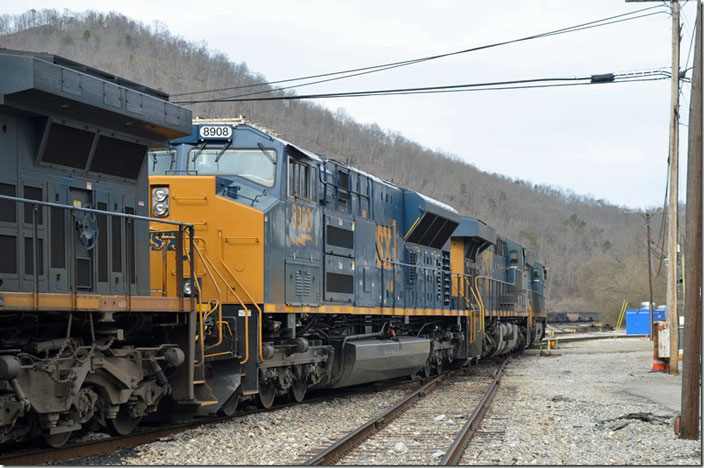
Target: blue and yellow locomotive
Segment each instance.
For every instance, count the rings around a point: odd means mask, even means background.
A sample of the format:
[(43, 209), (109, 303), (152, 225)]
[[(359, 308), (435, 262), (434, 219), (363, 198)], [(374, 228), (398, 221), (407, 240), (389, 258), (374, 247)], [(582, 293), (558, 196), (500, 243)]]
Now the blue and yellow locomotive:
[[(152, 216), (195, 225), (195, 282), (185, 279), (183, 293), (197, 298), (199, 318), (198, 339), (202, 359), (196, 371), (202, 405), (198, 413), (233, 412), (239, 401), (256, 396), (264, 407), (271, 406), (277, 395), (287, 394), (300, 401), (309, 388), (339, 387), (404, 376), (427, 375), (486, 356), (503, 354), (529, 345), (542, 337), (545, 321), (543, 295), (544, 267), (527, 259), (528, 254), (521, 245), (496, 235), (494, 230), (479, 220), (459, 215), (454, 208), (298, 146), (242, 120), (195, 120), (191, 135), (172, 141), (169, 147), (149, 153)], [(169, 242), (154, 225), (151, 245), (152, 291), (173, 296), (165, 280), (173, 270), (168, 257)]]
[(499, 236), (491, 227), (444, 204), (288, 142), (257, 126), (236, 120), (191, 121), (190, 112), (169, 103), (167, 94), (60, 57), (0, 49), (0, 150), (4, 169), (0, 174), (0, 444), (40, 437), (53, 447), (63, 445), (76, 431), (103, 430), (126, 435), (145, 417), (182, 419), (213, 414), (233, 414), (241, 400), (256, 400), (268, 408), (280, 394), (301, 401), (309, 389), (344, 387), (392, 378), (430, 374), (524, 348), (542, 337), (546, 320), (543, 293), (546, 271), (521, 245)]

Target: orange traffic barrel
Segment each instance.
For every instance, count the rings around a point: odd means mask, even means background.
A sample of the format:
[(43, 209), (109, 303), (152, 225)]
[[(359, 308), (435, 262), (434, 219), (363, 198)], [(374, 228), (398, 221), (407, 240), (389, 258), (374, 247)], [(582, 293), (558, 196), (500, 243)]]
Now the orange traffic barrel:
[(653, 359), (652, 370), (655, 371), (665, 371), (666, 369), (666, 363), (662, 360), (656, 355), (654, 355)]

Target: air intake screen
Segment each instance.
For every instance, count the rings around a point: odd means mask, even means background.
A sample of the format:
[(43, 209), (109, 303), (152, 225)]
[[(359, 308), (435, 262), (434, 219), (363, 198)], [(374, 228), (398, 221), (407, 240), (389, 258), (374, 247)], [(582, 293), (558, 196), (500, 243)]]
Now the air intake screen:
[[(126, 257), (128, 262), (128, 271), (131, 284), (132, 283), (136, 283), (135, 272), (136, 262), (135, 253), (135, 239), (134, 232), (135, 234), (134, 226), (135, 220), (131, 219), (125, 219), (126, 226), (125, 229), (126, 243), (125, 241), (126, 253)], [(134, 208), (126, 207), (124, 212), (134, 216), (135, 212)]]
[[(30, 275), (34, 275), (34, 263), (35, 263), (33, 254), (34, 248), (33, 238), (25, 237), (25, 274)], [(43, 239), (38, 239), (38, 251), (39, 271), (38, 273), (40, 276), (44, 274), (43, 267)]]
[(147, 150), (147, 146), (116, 139), (100, 135), (97, 145), (95, 153), (90, 169), (91, 171), (131, 179), (137, 179)]
[(65, 220), (66, 212), (59, 208), (52, 208), (50, 209), (51, 215), (51, 228), (52, 242), (50, 243), (51, 255), (51, 264), (52, 268), (62, 269), (65, 268)]
[(50, 128), (46, 143), (42, 161), (81, 169), (85, 168), (93, 141), (94, 135), (93, 133), (54, 123), (53, 123)]
[(352, 275), (339, 274), (335, 273), (326, 273), (326, 290), (329, 292), (336, 293), (353, 294), (354, 279)]
[[(108, 281), (108, 227), (107, 215), (98, 215), (98, 247), (97, 245), (98, 253), (97, 263), (98, 271), (98, 281), (104, 283)], [(97, 209), (103, 211), (107, 211), (107, 203), (97, 203)]]
[[(24, 198), (32, 200), (43, 201), (43, 189), (24, 185)], [(24, 203), (24, 213), (25, 217), (24, 222), (27, 224), (33, 224), (33, 212), (34, 208), (32, 204), (28, 203)], [(37, 215), (37, 221), (38, 225), (43, 225), (43, 212), (44, 208), (39, 205)]]
[(111, 239), (112, 257), (112, 271), (117, 273), (122, 272), (122, 252), (121, 248), (122, 242), (121, 218), (112, 216), (111, 219), (111, 227), (112, 235)]
[[(16, 203), (12, 201), (6, 200), (0, 200), (0, 221), (5, 222), (16, 223)], [(16, 195), (15, 186), (8, 184), (0, 183), (0, 194), (3, 195), (15, 197)]]
[(17, 238), (13, 236), (0, 235), (0, 252), (3, 252), (0, 256), (0, 273), (13, 274), (17, 274)]
[(326, 228), (326, 244), (336, 246), (349, 249), (353, 249), (353, 245), (354, 235), (353, 231), (339, 228), (334, 226), (328, 225)]

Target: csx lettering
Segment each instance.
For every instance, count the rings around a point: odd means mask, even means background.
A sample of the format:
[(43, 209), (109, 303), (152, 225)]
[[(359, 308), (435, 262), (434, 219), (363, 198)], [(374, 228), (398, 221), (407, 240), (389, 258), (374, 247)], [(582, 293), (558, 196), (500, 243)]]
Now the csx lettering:
[(169, 251), (175, 251), (175, 239), (171, 238), (166, 239), (166, 241), (163, 238), (163, 233), (159, 232), (155, 232), (150, 234), (150, 250), (159, 251), (164, 250), (164, 246), (166, 242), (166, 250)]
[(392, 253), (392, 245), (393, 239), (391, 227), (381, 226), (377, 226), (375, 231), (376, 237), (376, 244), (378, 252), (377, 259), (377, 267), (389, 270), (393, 269), (392, 263), (395, 258), (395, 251)]

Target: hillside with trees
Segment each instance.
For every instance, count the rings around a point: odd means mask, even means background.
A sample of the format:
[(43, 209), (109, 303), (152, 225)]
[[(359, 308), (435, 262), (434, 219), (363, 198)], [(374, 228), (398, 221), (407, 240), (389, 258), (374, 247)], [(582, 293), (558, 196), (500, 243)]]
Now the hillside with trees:
[[(193, 115), (210, 118), (244, 115), (249, 119), (275, 131), (285, 139), (450, 204), (462, 213), (478, 217), (493, 226), (502, 234), (523, 244), (550, 269), (547, 304), (550, 311), (600, 311), (607, 322), (614, 323), (623, 298), (635, 305), (648, 298), (644, 223), (638, 213), (624, 214), (624, 208), (556, 188), (483, 172), (454, 155), (431, 150), (403, 136), (403, 129), (385, 130), (376, 125), (361, 125), (342, 111), (332, 112), (312, 102), (300, 101), (272, 101), (192, 105)], [(116, 13), (39, 11), (31, 10), (22, 15), (0, 15), (0, 47), (57, 54), (173, 94), (197, 90), (264, 83), (265, 77), (220, 53), (208, 49), (207, 45), (189, 42), (171, 33), (162, 24), (148, 26)], [(665, 268), (661, 268), (660, 274), (655, 277), (656, 303), (664, 303)], [(660, 218), (655, 217), (653, 243), (660, 239)], [(657, 274), (661, 260), (655, 252), (653, 269)]]

